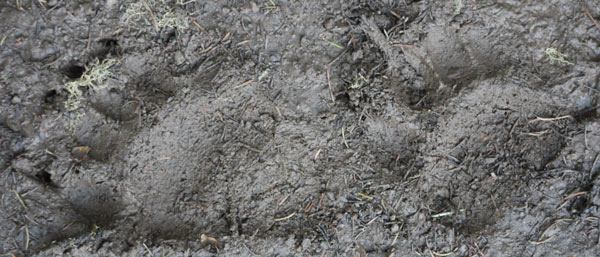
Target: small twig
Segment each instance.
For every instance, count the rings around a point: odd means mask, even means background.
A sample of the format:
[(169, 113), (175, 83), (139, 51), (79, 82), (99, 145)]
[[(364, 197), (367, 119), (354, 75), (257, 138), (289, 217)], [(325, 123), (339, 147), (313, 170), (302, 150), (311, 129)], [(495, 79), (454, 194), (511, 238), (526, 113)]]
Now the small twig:
[(314, 205), (314, 202), (310, 202), (310, 204), (305, 207), (304, 212), (305, 214), (309, 212), (310, 212), (310, 211)]
[(250, 79), (250, 80), (244, 82), (233, 88), (236, 89), (237, 89), (248, 85), (254, 81), (254, 79)]
[(246, 40), (242, 41), (236, 44), (236, 46), (238, 46), (249, 43), (251, 41), (249, 40)]
[(551, 131), (549, 130), (545, 130), (543, 131), (531, 133), (523, 133), (526, 135), (537, 137), (539, 137)]
[(391, 246), (395, 245), (396, 242), (400, 232), (397, 232), (397, 233), (392, 243), (391, 242)]
[[(145, 243), (143, 243), (143, 245), (150, 255), (151, 256), (153, 256), (153, 252), (149, 249)], [(145, 0), (141, 0), (143, 1)]]
[(321, 205), (324, 195), (322, 193), (319, 200), (319, 201), (317, 205), (317, 209), (316, 210), (318, 211), (320, 209)]
[(371, 224), (375, 221), (376, 221), (377, 218), (380, 218), (378, 217), (374, 217), (374, 218), (365, 224), (365, 226), (369, 226)]
[(346, 53), (348, 52), (349, 48), (347, 47), (343, 50), (345, 51), (343, 51), (331, 61), (326, 65), (329, 66), (334, 63), (338, 60)]
[(278, 206), (280, 206), (288, 199), (291, 194), (288, 194), (281, 200), (280, 201), (278, 204)]
[(159, 29), (159, 27), (155, 17), (150, 7), (146, 1), (147, 0), (141, 0), (141, 1), (146, 9), (149, 13), (153, 23), (155, 29), (157, 33), (160, 32)]
[(283, 221), (291, 218), (296, 215), (296, 212), (293, 213), (287, 216), (280, 218), (275, 218), (274, 221), (279, 222), (279, 221)]
[(600, 30), (600, 26), (596, 20), (594, 19), (589, 10), (587, 6), (588, 5), (584, 3), (583, 6), (584, 4), (584, 10), (586, 14), (589, 18), (594, 24), (598, 30)]
[(226, 33), (224, 37), (219, 41), (221, 42), (225, 42), (228, 38), (229, 40), (230, 35), (231, 37), (231, 32), (227, 32), (229, 33)]
[(74, 221), (72, 221), (72, 222), (68, 224), (64, 227), (60, 230), (63, 231), (64, 231), (76, 222)]
[(562, 200), (567, 200), (574, 197), (587, 194), (589, 192), (585, 191), (582, 191), (584, 192), (580, 192), (574, 193), (563, 198), (565, 199)]

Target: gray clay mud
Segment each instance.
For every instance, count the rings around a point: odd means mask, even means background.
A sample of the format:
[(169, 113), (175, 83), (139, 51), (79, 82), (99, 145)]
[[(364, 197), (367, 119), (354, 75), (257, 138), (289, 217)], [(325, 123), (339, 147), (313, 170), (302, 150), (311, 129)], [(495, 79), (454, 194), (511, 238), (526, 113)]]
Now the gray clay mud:
[(600, 87), (600, 3), (593, 1), (275, 1), (225, 1), (113, 0), (97, 2), (48, 0), (44, 1), (3, 1), (0, 10), (0, 254), (11, 256), (598, 256), (600, 238), (600, 124), (598, 106)]

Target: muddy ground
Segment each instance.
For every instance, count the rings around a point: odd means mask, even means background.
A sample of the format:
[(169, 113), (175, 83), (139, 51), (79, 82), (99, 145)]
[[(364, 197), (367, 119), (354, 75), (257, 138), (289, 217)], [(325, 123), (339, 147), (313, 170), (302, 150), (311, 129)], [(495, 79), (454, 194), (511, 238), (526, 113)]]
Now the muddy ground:
[(133, 1), (16, 1), (0, 2), (0, 253), (11, 256), (596, 256), (600, 250), (600, 126), (598, 98), (600, 90), (600, 2), (560, 0), (544, 1), (499, 0), (415, 1), (269, 1), (179, 1), (157, 0)]

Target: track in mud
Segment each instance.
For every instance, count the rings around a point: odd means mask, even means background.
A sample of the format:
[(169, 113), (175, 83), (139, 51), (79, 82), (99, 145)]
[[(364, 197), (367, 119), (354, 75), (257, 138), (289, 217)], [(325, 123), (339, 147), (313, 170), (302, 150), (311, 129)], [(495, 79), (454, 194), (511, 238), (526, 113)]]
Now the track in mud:
[(123, 255), (328, 256), (596, 256), (600, 234), (598, 208), (600, 204), (598, 103), (600, 47), (600, 4), (587, 1), (442, 1), (167, 1), (163, 0), (86, 2), (85, 1), (11, 1), (0, 4), (0, 144), (0, 253), (19, 256), (80, 255), (119, 256)]

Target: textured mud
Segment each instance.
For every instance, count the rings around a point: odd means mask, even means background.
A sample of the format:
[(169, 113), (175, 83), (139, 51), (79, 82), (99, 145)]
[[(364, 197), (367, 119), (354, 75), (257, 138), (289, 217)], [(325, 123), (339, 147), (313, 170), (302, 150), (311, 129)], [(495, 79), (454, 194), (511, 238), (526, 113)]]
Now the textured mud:
[[(0, 253), (15, 256), (532, 256), (596, 256), (600, 249), (600, 128), (598, 104), (600, 85), (600, 4), (595, 1), (329, 1), (98, 1), (3, 1), (0, 10)], [(111, 60), (104, 77), (81, 87), (81, 95), (75, 99), (68, 83), (82, 83), (91, 70)]]

